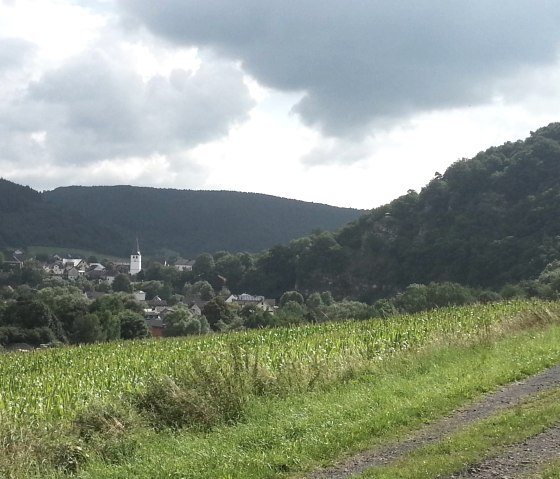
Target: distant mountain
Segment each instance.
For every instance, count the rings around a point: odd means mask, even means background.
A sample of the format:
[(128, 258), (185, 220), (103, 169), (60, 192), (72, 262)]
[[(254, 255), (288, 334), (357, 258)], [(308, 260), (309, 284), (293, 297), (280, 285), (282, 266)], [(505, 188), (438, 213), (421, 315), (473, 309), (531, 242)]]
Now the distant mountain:
[(533, 133), (525, 140), (490, 148), (472, 158), (457, 161), (442, 174), (437, 174), (420, 192), (412, 191), (384, 206), (371, 210), (333, 235), (315, 235), (293, 242), (281, 249), (272, 249), (260, 262), (260, 270), (253, 274), (266, 294), (275, 294), (296, 287), (304, 292), (330, 290), (338, 297), (352, 297), (369, 300), (391, 295), (410, 284), (449, 281), (477, 287), (499, 288), (505, 284), (535, 277), (549, 263), (560, 258), (560, 123), (554, 123)]
[(42, 194), (28, 187), (19, 185), (0, 178), (0, 248), (12, 247), (17, 248), (33, 245), (56, 246), (72, 248), (97, 249), (101, 245), (117, 244), (122, 241), (118, 233), (103, 225), (88, 221), (78, 213), (66, 210), (50, 203), (46, 202)]
[[(155, 254), (167, 251), (174, 251), (186, 257), (194, 257), (202, 252), (212, 252), (220, 250), (256, 252), (310, 233), (315, 229), (334, 230), (357, 218), (364, 211), (348, 208), (342, 208), (258, 194), (221, 191), (197, 191), (125, 186), (101, 186), (89, 187), (74, 186), (58, 188), (38, 196), (38, 201), (44, 200), (44, 207), (80, 219), (92, 235), (100, 228), (111, 232), (115, 237), (111, 243), (97, 242), (97, 250), (113, 254), (128, 254), (135, 243), (135, 238), (139, 236), (141, 249), (144, 253)], [(91, 242), (86, 231), (83, 237), (74, 236), (73, 247), (80, 247)]]

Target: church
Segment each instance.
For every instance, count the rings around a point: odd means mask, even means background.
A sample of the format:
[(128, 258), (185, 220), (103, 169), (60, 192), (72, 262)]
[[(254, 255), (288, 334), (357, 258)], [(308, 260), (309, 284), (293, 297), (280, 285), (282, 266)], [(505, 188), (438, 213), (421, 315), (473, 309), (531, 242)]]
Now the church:
[(141, 254), (139, 246), (138, 237), (136, 240), (136, 251), (131, 254), (130, 259), (130, 266), (129, 273), (132, 277), (133, 276), (137, 274), (141, 271), (142, 268), (141, 263)]

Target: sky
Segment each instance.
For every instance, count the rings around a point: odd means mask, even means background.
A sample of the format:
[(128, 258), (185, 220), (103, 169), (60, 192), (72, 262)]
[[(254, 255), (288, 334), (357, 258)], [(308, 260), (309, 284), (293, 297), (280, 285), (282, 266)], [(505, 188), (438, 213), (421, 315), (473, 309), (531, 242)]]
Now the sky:
[(0, 0), (0, 177), (43, 191), (69, 185), (107, 185), (126, 184), (163, 188), (248, 191), (332, 205), (367, 209), (382, 205), (412, 189), (417, 191), (458, 159), (470, 158), (491, 146), (526, 138), (532, 131), (560, 119), (560, 3), (556, 0), (417, 0), (411, 1), (373, 0)]

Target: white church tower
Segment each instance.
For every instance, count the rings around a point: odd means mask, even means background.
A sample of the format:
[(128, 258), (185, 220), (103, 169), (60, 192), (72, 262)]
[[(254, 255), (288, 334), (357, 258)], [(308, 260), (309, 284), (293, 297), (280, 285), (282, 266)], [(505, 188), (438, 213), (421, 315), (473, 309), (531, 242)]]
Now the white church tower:
[(130, 275), (134, 275), (138, 274), (141, 270), (142, 269), (141, 264), (141, 255), (139, 247), (138, 238), (136, 240), (136, 252), (131, 255), (130, 258)]

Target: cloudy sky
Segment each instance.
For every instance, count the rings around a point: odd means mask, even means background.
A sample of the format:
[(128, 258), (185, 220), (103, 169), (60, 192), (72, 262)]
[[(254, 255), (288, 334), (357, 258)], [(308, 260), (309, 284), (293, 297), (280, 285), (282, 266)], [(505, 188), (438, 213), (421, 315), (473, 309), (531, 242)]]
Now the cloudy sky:
[(458, 158), (470, 157), (493, 145), (524, 138), (533, 130), (560, 119), (560, 4), (557, 0), (417, 0), (411, 1), (375, 0), (0, 0), (0, 176), (42, 190), (67, 185), (99, 185), (128, 184), (158, 187), (250, 191), (341, 206), (371, 208), (387, 202), (411, 189), (419, 189)]

